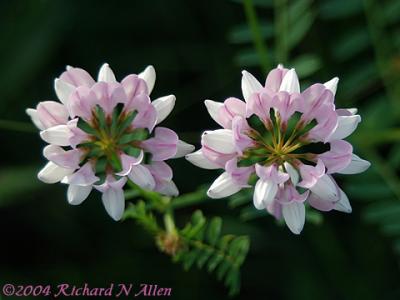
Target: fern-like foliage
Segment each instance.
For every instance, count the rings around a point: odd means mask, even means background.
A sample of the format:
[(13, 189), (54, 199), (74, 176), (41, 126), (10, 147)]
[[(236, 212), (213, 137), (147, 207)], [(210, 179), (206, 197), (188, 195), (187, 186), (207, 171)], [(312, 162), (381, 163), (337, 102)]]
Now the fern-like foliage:
[(174, 261), (182, 263), (186, 271), (194, 265), (200, 268), (206, 268), (208, 272), (215, 272), (219, 280), (224, 280), (225, 285), (229, 288), (229, 294), (233, 295), (237, 294), (240, 288), (240, 269), (245, 259), (249, 249), (250, 242), (248, 236), (221, 235), (222, 221), (220, 217), (215, 217), (208, 223), (201, 211), (197, 210), (192, 216), (191, 220), (179, 233), (183, 243), (183, 247), (177, 253), (174, 257)]
[(228, 287), (230, 296), (238, 293), (240, 289), (240, 269), (245, 260), (249, 249), (250, 241), (247, 236), (236, 236), (231, 234), (221, 235), (222, 225), (222, 219), (219, 217), (215, 217), (208, 222), (200, 210), (195, 211), (190, 220), (182, 229), (172, 228), (168, 225), (164, 228), (159, 225), (155, 216), (142, 200), (135, 204), (131, 204), (125, 212), (124, 219), (132, 218), (154, 236), (156, 244), (162, 252), (172, 256), (173, 261), (181, 263), (185, 270), (189, 270), (195, 264), (199, 269), (206, 268), (208, 272), (215, 272), (218, 280), (223, 280), (225, 285)]

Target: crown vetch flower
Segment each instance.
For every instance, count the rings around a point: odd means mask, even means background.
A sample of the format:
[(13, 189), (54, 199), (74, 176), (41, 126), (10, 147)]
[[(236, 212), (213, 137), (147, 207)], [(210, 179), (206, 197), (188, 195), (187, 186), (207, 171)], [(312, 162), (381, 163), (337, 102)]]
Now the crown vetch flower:
[(107, 212), (113, 219), (118, 220), (122, 217), (125, 205), (123, 188), (128, 179), (143, 188), (171, 196), (176, 196), (178, 191), (172, 179), (172, 169), (163, 161), (173, 158), (181, 157), (194, 150), (194, 147), (180, 140), (175, 132), (167, 128), (155, 127), (168, 116), (175, 104), (175, 96), (170, 95), (151, 101), (150, 94), (154, 86), (156, 75), (153, 66), (148, 66), (140, 75), (132, 74), (127, 76), (119, 83), (108, 64), (104, 64), (99, 71), (97, 83), (84, 69), (69, 67), (55, 81), (55, 91), (60, 102), (50, 101), (40, 102), (35, 109), (27, 109), (28, 114), (36, 126), (41, 130), (40, 137), (50, 145), (44, 147), (43, 154), (49, 161), (39, 173), (38, 178), (46, 183), (61, 182), (68, 185), (67, 199), (70, 204), (77, 205), (83, 202), (94, 188), (102, 193), (102, 200)]
[(297, 75), (294, 69), (289, 70), (280, 65), (269, 73), (264, 86), (247, 71), (243, 71), (242, 84), (243, 101), (233, 97), (226, 99), (223, 103), (207, 100), (205, 104), (210, 115), (223, 129), (204, 132), (201, 139), (201, 149), (185, 157), (196, 166), (207, 169), (224, 169), (223, 173), (214, 182), (208, 190), (208, 197), (219, 198), (230, 196), (244, 188), (250, 187), (249, 182), (255, 181), (253, 198), (254, 206), (258, 209), (265, 209), (277, 218), (283, 218), (291, 231), (296, 234), (301, 233), (305, 220), (305, 202), (321, 211), (336, 210), (351, 213), (351, 206), (345, 193), (341, 190), (331, 175), (335, 173), (354, 174), (365, 171), (371, 164), (353, 153), (351, 144), (343, 140), (353, 132), (361, 120), (356, 109), (336, 109), (334, 101), (338, 80), (337, 77), (323, 84), (315, 84), (301, 92)]

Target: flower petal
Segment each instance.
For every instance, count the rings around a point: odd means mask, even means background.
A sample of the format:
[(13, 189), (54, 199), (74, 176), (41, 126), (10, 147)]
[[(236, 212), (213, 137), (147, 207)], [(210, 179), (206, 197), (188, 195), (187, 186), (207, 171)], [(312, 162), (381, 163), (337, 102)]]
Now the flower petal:
[(360, 158), (360, 157), (353, 153), (350, 164), (345, 168), (339, 171), (338, 172), (338, 173), (343, 174), (356, 174), (361, 173), (365, 171), (369, 168), (371, 164), (370, 162)]
[(67, 106), (68, 106), (69, 101), (69, 97), (76, 87), (60, 79), (55, 79), (54, 87), (55, 89), (56, 94), (61, 103)]
[(358, 115), (353, 115), (351, 116), (338, 116), (338, 123), (337, 127), (333, 133), (329, 136), (328, 140), (330, 141), (343, 139), (350, 135), (354, 132), (358, 125), (361, 121), (361, 117)]
[(131, 171), (128, 176), (131, 181), (132, 179), (132, 181), (143, 189), (154, 190), (156, 184), (153, 176), (149, 170), (145, 166), (138, 164), (140, 165), (136, 165), (132, 166)]
[(351, 144), (343, 140), (336, 140), (331, 142), (330, 143), (330, 150), (323, 153), (318, 156), (323, 162), (327, 169), (327, 173), (330, 174), (335, 173), (347, 167), (350, 163), (352, 158), (352, 154), (353, 148)]
[(173, 109), (175, 104), (176, 98), (174, 95), (169, 95), (162, 97), (158, 98), (152, 102), (152, 104), (155, 108), (157, 113), (157, 123), (155, 124), (158, 124), (164, 120), (171, 112)]
[(269, 180), (265, 181), (261, 179), (259, 179), (256, 184), (253, 196), (253, 202), (256, 209), (260, 210), (266, 208), (274, 199), (277, 193), (278, 189), (278, 185)]
[(332, 201), (328, 201), (327, 199), (320, 198), (320, 197), (313, 193), (310, 193), (309, 197), (308, 197), (307, 201), (312, 207), (321, 211), (331, 211), (335, 206), (337, 202)]
[(329, 81), (324, 83), (324, 86), (332, 92), (334, 96), (336, 94), (338, 82), (339, 82), (339, 78), (337, 77), (332, 78), (334, 79), (329, 80)]
[(48, 145), (43, 149), (43, 153), (44, 157), (58, 165), (62, 167), (68, 168), (75, 169), (79, 168), (79, 165), (81, 154), (80, 150), (76, 149), (69, 150), (65, 151), (62, 147), (55, 145)]
[(58, 125), (47, 129), (40, 132), (40, 135), (42, 139), (50, 144), (52, 144), (60, 146), (69, 146), (70, 144), (70, 139), (72, 136), (71, 130), (69, 129), (68, 125)]
[(98, 82), (102, 82), (113, 83), (117, 81), (113, 72), (107, 63), (104, 63), (100, 69), (98, 76)]
[(31, 119), (34, 124), (38, 129), (43, 130), (45, 129), (45, 127), (41, 122), (38, 116), (38, 113), (36, 109), (29, 108), (25, 110), (27, 111), (26, 112), (30, 117)]
[(242, 78), (241, 85), (243, 96), (246, 102), (248, 102), (250, 98), (253, 94), (261, 91), (263, 87), (260, 83), (253, 75), (248, 72), (244, 70), (242, 72)]
[(291, 94), (292, 93), (300, 93), (300, 87), (298, 77), (295, 71), (295, 69), (290, 69), (284, 76), (282, 80), (282, 82), (280, 86), (279, 91), (285, 91)]
[(62, 183), (66, 184), (84, 186), (91, 186), (99, 180), (99, 179), (95, 174), (92, 166), (90, 162), (87, 162), (78, 170), (74, 173), (63, 178)]
[(161, 127), (156, 127), (154, 137), (147, 140), (142, 143), (143, 148), (152, 154), (152, 160), (157, 161), (162, 161), (171, 158), (175, 156), (177, 152), (178, 137), (175, 132), (167, 128)]
[(177, 147), (177, 151), (174, 157), (172, 158), (179, 158), (185, 156), (193, 151), (195, 148), (194, 146), (183, 141), (182, 140), (178, 140)]
[(57, 165), (52, 162), (48, 162), (45, 166), (38, 174), (38, 179), (45, 183), (51, 184), (56, 183), (60, 181), (66, 176), (72, 174), (74, 171), (74, 169), (64, 168)]
[(223, 103), (210, 100), (205, 100), (204, 102), (208, 112), (213, 120), (220, 125), (223, 126), (223, 125), (219, 118), (219, 113), (220, 109), (225, 105)]
[(201, 149), (193, 153), (191, 153), (185, 156), (186, 159), (193, 164), (198, 167), (205, 169), (217, 169), (221, 168), (220, 166), (212, 162), (206, 158), (203, 154), (202, 150)]
[(295, 234), (300, 234), (304, 226), (305, 222), (305, 207), (303, 203), (295, 202), (293, 202), (282, 206), (282, 213), (286, 224), (291, 231)]
[(352, 208), (350, 204), (349, 200), (346, 194), (339, 188), (340, 192), (340, 199), (339, 201), (335, 203), (335, 207), (334, 208), (335, 210), (347, 213), (351, 213), (352, 212)]
[(226, 129), (219, 129), (217, 130), (204, 132), (202, 136), (202, 141), (204, 144), (206, 146), (221, 153), (226, 154), (235, 153), (236, 151), (236, 147), (234, 142), (234, 138), (232, 130)]
[(67, 66), (67, 70), (61, 74), (60, 79), (76, 87), (83, 86), (90, 87), (94, 85), (95, 83), (94, 79), (92, 78), (88, 72), (80, 68), (76, 68), (69, 66)]
[(110, 188), (103, 193), (102, 197), (102, 201), (105, 208), (107, 212), (115, 221), (119, 221), (122, 217), (125, 209), (125, 199), (124, 194), (122, 189), (116, 189)]
[(92, 185), (87, 186), (71, 185), (69, 185), (67, 192), (67, 199), (70, 205), (80, 205), (89, 195), (92, 189)]
[(172, 180), (170, 181), (162, 181), (158, 183), (157, 184), (155, 190), (156, 191), (164, 195), (172, 197), (175, 197), (179, 195), (179, 193), (178, 189), (173, 181)]
[(148, 90), (149, 95), (152, 91), (155, 84), (156, 77), (156, 73), (154, 68), (151, 64), (150, 66), (147, 66), (145, 70), (141, 73), (138, 76), (146, 82), (148, 89)]
[(52, 101), (45, 101), (39, 103), (37, 107), (37, 115), (41, 123), (46, 128), (52, 127), (58, 125), (65, 125), (68, 121), (69, 116), (68, 111), (64, 105), (58, 102)]
[(337, 185), (331, 177), (325, 174), (320, 178), (318, 180), (314, 186), (310, 187), (310, 190), (320, 198), (324, 200), (334, 202), (339, 201), (340, 193), (339, 189), (338, 189)]
[(293, 185), (296, 186), (298, 184), (299, 180), (299, 173), (292, 165), (287, 162), (285, 162), (284, 165), (286, 171), (289, 175)]
[(242, 186), (237, 183), (236, 182), (231, 176), (229, 173), (225, 172), (219, 176), (213, 183), (207, 192), (207, 195), (211, 198), (215, 199), (227, 197), (231, 195), (236, 193), (242, 189)]

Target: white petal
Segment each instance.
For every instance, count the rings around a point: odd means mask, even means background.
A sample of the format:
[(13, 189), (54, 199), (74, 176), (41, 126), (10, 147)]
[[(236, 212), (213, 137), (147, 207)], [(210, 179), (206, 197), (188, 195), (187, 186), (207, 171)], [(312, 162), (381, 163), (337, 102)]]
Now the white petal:
[(298, 184), (299, 180), (299, 172), (290, 164), (286, 162), (284, 164), (286, 172), (288, 173), (294, 186), (296, 186)]
[(146, 68), (143, 72), (138, 75), (141, 79), (145, 80), (145, 81), (147, 85), (149, 94), (150, 94), (153, 89), (155, 83), (156, 77), (156, 75), (154, 67), (150, 65), (151, 66), (146, 67)]
[(179, 140), (177, 146), (177, 152), (173, 158), (179, 158), (184, 156), (192, 152), (195, 148), (194, 146), (185, 142), (181, 140)]
[(358, 110), (357, 108), (348, 108), (350, 109), (346, 109), (353, 115), (357, 114)]
[(155, 182), (154, 178), (150, 172), (145, 166), (141, 165), (135, 165), (137, 166), (132, 166), (130, 174), (128, 176), (133, 182), (142, 188), (150, 190), (154, 190), (155, 186)]
[(370, 162), (360, 158), (360, 157), (355, 154), (353, 154), (352, 157), (352, 159), (349, 165), (345, 168), (337, 172), (337, 173), (346, 174), (356, 174), (361, 173), (365, 171), (369, 168), (371, 164)]
[(102, 201), (105, 208), (108, 214), (116, 221), (120, 220), (122, 217), (125, 207), (125, 203), (124, 194), (122, 189), (118, 189), (110, 188), (102, 194)]
[(38, 174), (38, 179), (45, 183), (51, 184), (56, 183), (60, 181), (66, 176), (72, 174), (74, 170), (61, 167), (57, 165), (52, 162), (48, 162), (45, 166)]
[(67, 195), (67, 199), (70, 205), (78, 205), (82, 203), (89, 195), (92, 189), (92, 185), (86, 186), (70, 185), (68, 186)]
[(329, 81), (324, 83), (324, 86), (332, 92), (334, 96), (336, 94), (337, 88), (338, 83), (339, 79), (338, 77), (335, 77)]
[(305, 208), (303, 203), (296, 202), (292, 202), (292, 203), (285, 205), (283, 205), (282, 210), (283, 217), (289, 229), (295, 234), (300, 234), (304, 226), (305, 220)]
[(270, 204), (271, 204), (275, 197), (278, 190), (278, 186), (271, 181), (266, 181), (259, 179), (256, 184), (253, 196), (253, 202), (255, 207), (260, 210), (265, 208), (266, 207)]
[(202, 138), (205, 145), (210, 148), (221, 153), (227, 154), (234, 153), (236, 150), (233, 133), (232, 130), (228, 129), (220, 129), (212, 131), (207, 131), (203, 134)]
[(329, 138), (329, 141), (338, 140), (343, 139), (352, 134), (357, 127), (359, 122), (361, 122), (361, 117), (358, 115), (355, 115), (351, 116), (338, 116), (338, 125), (336, 129)]
[(195, 152), (187, 155), (185, 157), (187, 160), (196, 166), (205, 169), (218, 169), (221, 167), (216, 164), (210, 161), (203, 155), (202, 150), (199, 150)]
[(335, 205), (334, 209), (339, 211), (347, 213), (351, 213), (352, 212), (352, 208), (350, 204), (349, 200), (346, 194), (340, 188), (340, 199)]
[(103, 82), (112, 83), (116, 82), (116, 78), (113, 72), (107, 63), (104, 63), (100, 69), (98, 76), (98, 82), (103, 81)]
[(295, 71), (295, 69), (290, 69), (285, 75), (282, 80), (279, 91), (285, 91), (289, 93), (299, 93), (300, 91), (300, 87), (298, 77)]
[(40, 132), (40, 135), (43, 140), (51, 144), (57, 145), (60, 146), (69, 146), (70, 142), (71, 132), (67, 125), (58, 125), (49, 128)]
[(162, 188), (157, 191), (161, 193), (168, 196), (175, 197), (179, 195), (179, 193), (178, 189), (173, 181), (168, 181), (170, 182), (165, 182), (162, 187)]
[(68, 107), (69, 102), (69, 98), (72, 92), (74, 92), (76, 88), (72, 85), (60, 79), (55, 79), (55, 86), (54, 84), (56, 94), (61, 103), (62, 103)]
[(324, 200), (333, 202), (338, 201), (340, 196), (339, 194), (339, 190), (336, 184), (331, 178), (331, 177), (325, 174), (320, 178), (314, 186), (309, 189), (314, 193), (320, 198)]
[(36, 109), (34, 109), (28, 108), (27, 110), (26, 108), (26, 112), (30, 117), (32, 121), (37, 128), (41, 130), (44, 130), (45, 128), (39, 119), (38, 114)]
[(220, 125), (222, 126), (222, 125), (219, 121), (219, 111), (221, 107), (223, 107), (224, 104), (223, 103), (210, 100), (205, 100), (204, 102), (209, 114), (210, 114), (211, 118)]
[(161, 97), (153, 101), (152, 103), (155, 108), (157, 112), (157, 123), (155, 124), (158, 124), (164, 120), (171, 112), (173, 109), (175, 104), (176, 98), (174, 95), (169, 95), (167, 96)]
[(235, 182), (232, 178), (229, 173), (225, 172), (219, 176), (213, 183), (207, 192), (207, 195), (211, 198), (215, 199), (227, 197), (236, 193), (242, 189), (242, 187)]
[(243, 96), (246, 102), (248, 102), (252, 94), (260, 91), (263, 87), (260, 83), (253, 75), (248, 72), (244, 70), (242, 72), (242, 78), (241, 85)]

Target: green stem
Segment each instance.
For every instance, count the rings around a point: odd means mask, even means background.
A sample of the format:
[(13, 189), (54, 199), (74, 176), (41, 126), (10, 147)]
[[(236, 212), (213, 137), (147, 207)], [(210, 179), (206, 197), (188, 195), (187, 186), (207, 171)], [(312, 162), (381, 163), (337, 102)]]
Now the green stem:
[(0, 129), (8, 130), (13, 131), (23, 132), (32, 133), (36, 133), (37, 131), (33, 125), (29, 123), (17, 121), (5, 120), (0, 120)]
[(205, 193), (205, 188), (201, 188), (195, 192), (184, 194), (176, 198), (171, 201), (171, 208), (174, 209), (184, 208), (185, 207), (190, 206), (204, 202), (208, 199)]
[(276, 60), (280, 63), (284, 64), (287, 63), (288, 55), (288, 39), (287, 41), (288, 33), (288, 21), (287, 4), (287, 0), (274, 0), (275, 32), (276, 57)]
[(253, 42), (259, 57), (261, 67), (263, 72), (269, 71), (271, 63), (269, 59), (267, 47), (264, 43), (260, 26), (256, 12), (252, 0), (244, 0), (244, 9), (247, 20), (252, 34)]
[(177, 234), (177, 230), (175, 226), (174, 218), (173, 217), (172, 210), (168, 210), (164, 215), (164, 221), (166, 232), (169, 234)]

